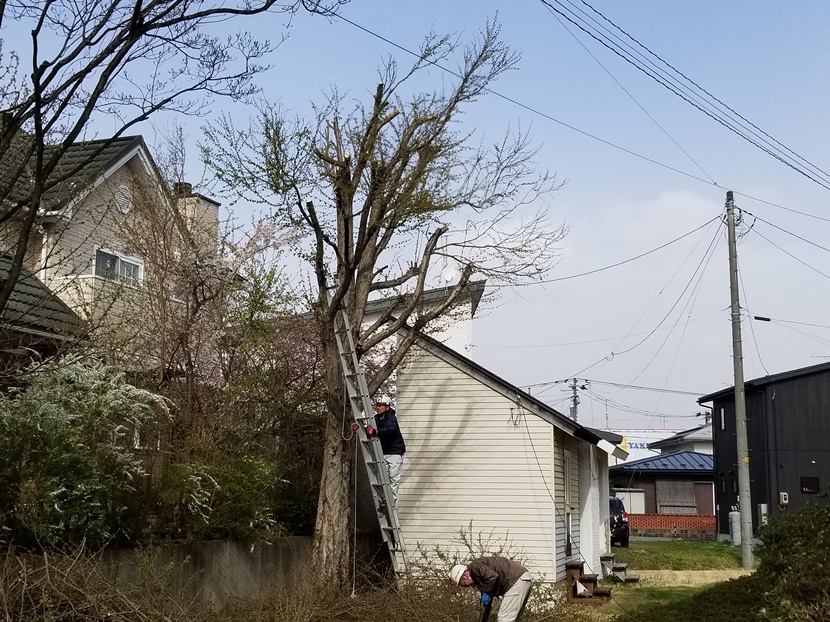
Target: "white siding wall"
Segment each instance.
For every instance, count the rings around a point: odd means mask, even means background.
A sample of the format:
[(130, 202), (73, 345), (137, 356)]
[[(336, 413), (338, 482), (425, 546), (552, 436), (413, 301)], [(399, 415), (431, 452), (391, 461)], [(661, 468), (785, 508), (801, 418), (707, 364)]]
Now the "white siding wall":
[[(556, 511), (557, 557), (557, 579), (564, 578), (564, 563), (570, 559), (579, 559), (580, 543), (580, 490), (577, 440), (557, 428), (554, 448), (555, 470), (557, 478), (555, 487)], [(566, 499), (566, 486), (565, 477), (566, 473), (570, 473), (570, 500)], [(570, 468), (566, 468), (566, 459), (571, 462)], [(570, 547), (567, 545), (570, 538)]]
[(604, 460), (605, 452), (588, 443), (580, 441), (579, 446), (580, 511), (580, 549), (577, 553), (586, 565), (586, 572), (590, 573), (601, 574), (600, 555), (606, 551), (605, 527), (602, 506), (608, 506), (607, 488), (604, 494), (600, 486), (601, 478), (601, 466)]
[[(415, 348), (406, 366), (399, 372), (397, 405), (400, 424), (407, 444), (406, 462), (399, 496), (398, 509), (408, 548), (413, 549), (417, 542), (450, 550), (458, 548), (458, 533), (472, 522), (474, 533), (509, 540), (527, 554), (532, 571), (549, 580), (562, 577), (564, 570), (563, 545), (554, 525), (557, 520), (550, 494), (561, 496), (561, 459), (555, 484), (553, 480), (554, 426), (517, 406), (516, 402), (500, 394), (482, 382), (423, 350)], [(578, 494), (578, 477), (573, 491)]]

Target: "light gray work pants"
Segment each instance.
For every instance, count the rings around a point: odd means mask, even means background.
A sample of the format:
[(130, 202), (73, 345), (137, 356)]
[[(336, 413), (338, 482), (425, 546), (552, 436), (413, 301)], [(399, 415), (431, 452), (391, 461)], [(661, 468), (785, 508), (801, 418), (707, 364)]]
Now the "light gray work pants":
[(522, 613), (530, 594), (533, 578), (529, 572), (525, 572), (513, 586), (504, 594), (502, 602), (498, 611), (498, 618), (499, 622), (516, 622)]

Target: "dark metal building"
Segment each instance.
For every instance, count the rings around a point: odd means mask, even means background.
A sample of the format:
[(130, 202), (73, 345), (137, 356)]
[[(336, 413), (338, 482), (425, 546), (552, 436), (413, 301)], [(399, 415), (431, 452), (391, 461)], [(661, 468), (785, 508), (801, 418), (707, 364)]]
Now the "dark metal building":
[[(755, 534), (765, 514), (770, 517), (802, 507), (830, 489), (830, 362), (747, 381), (745, 385), (750, 476), (750, 492), (753, 509), (753, 527)], [(738, 505), (738, 486), (734, 387), (698, 398), (701, 404), (712, 402), (713, 420), (715, 495), (719, 534), (729, 534), (729, 512)]]

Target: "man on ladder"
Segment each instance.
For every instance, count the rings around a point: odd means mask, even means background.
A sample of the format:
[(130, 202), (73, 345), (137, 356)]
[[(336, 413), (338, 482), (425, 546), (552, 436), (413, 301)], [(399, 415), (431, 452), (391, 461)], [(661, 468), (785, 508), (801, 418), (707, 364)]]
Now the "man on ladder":
[(388, 471), (390, 484), (396, 504), (402, 472), (404, 457), (406, 450), (405, 444), (396, 415), (396, 411), (392, 407), (391, 400), (388, 395), (380, 395), (374, 402), (377, 431)]

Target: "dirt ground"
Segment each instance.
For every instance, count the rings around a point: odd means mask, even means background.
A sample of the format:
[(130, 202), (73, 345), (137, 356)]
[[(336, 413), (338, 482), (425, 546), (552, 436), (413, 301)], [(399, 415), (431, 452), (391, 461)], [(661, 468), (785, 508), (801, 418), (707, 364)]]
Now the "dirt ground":
[(686, 586), (693, 586), (719, 582), (740, 577), (751, 573), (751, 570), (737, 569), (735, 570), (713, 570), (691, 571), (653, 570), (642, 570), (633, 572), (640, 576), (640, 581), (645, 585)]

